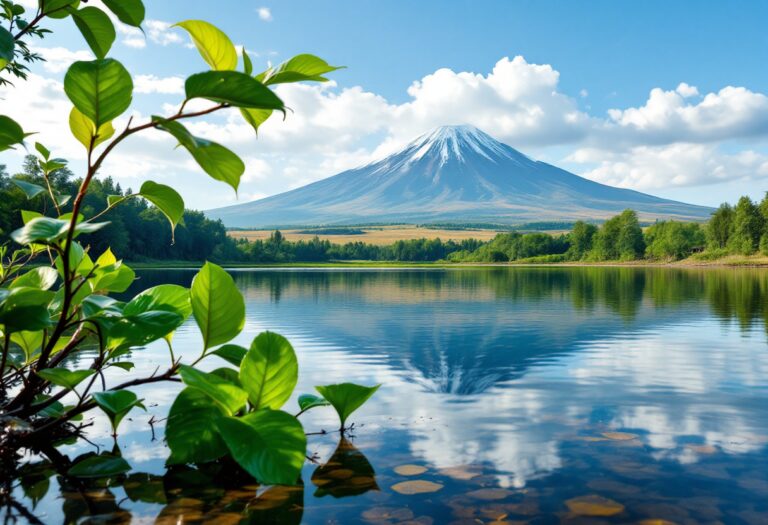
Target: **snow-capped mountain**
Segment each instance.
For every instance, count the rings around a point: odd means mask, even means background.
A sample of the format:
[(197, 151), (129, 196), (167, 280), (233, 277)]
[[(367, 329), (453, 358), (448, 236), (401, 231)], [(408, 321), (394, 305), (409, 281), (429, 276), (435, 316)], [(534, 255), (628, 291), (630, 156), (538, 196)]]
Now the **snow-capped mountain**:
[(593, 182), (551, 165), (534, 160), (472, 126), (462, 125), (440, 127), (416, 139), (399, 152), (381, 160), (278, 195), (251, 202), (208, 211), (209, 217), (220, 218), (228, 227), (269, 227), (274, 226), (382, 223), (477, 222), (507, 224), (546, 220), (603, 219), (628, 208), (635, 209), (645, 220), (658, 218), (705, 219), (712, 209), (663, 199), (631, 190), (621, 189)]

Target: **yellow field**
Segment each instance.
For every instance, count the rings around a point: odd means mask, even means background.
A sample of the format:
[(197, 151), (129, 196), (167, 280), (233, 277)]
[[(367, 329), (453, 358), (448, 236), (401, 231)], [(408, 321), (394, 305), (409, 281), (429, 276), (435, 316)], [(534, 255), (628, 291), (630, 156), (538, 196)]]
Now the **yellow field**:
[[(310, 240), (316, 236), (336, 244), (344, 244), (350, 242), (363, 242), (376, 245), (388, 245), (400, 240), (418, 239), (422, 238), (460, 241), (467, 239), (490, 240), (499, 232), (491, 230), (447, 230), (426, 228), (405, 225), (407, 226), (352, 227), (363, 231), (363, 234), (350, 234), (334, 235), (306, 233), (296, 233), (303, 230), (280, 230), (284, 237), (291, 241), (302, 240)], [(269, 230), (243, 231), (229, 231), (230, 236), (234, 238), (244, 238), (249, 240), (266, 239), (273, 233)]]

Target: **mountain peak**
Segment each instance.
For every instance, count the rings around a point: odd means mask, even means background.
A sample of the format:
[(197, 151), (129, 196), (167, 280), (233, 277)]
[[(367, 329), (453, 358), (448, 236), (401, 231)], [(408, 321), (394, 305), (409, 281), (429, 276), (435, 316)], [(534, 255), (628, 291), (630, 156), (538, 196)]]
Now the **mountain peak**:
[(710, 209), (662, 199), (629, 190), (602, 185), (543, 162), (538, 162), (470, 125), (450, 125), (436, 128), (422, 135), (400, 150), (380, 160), (279, 195), (210, 212), (211, 217), (223, 220), (227, 227), (287, 227), (293, 225), (361, 224), (383, 222), (413, 223), (444, 222), (462, 223), (483, 222), (502, 224), (549, 220), (562, 221), (606, 218), (628, 208), (634, 208), (644, 219), (663, 218), (701, 219), (709, 215)]
[(405, 150), (409, 155), (411, 162), (420, 160), (425, 157), (436, 157), (440, 166), (452, 159), (461, 162), (465, 162), (468, 155), (477, 154), (487, 159), (495, 162), (500, 158), (528, 158), (512, 148), (500, 142), (472, 125), (462, 124), (460, 125), (446, 125), (438, 127), (420, 136), (408, 145)]

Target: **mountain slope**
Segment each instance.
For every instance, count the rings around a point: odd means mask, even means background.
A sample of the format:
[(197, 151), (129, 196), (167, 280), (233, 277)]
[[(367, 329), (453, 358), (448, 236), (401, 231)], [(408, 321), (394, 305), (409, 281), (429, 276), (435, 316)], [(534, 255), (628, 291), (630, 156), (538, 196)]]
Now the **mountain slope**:
[(707, 218), (712, 209), (658, 198), (638, 192), (604, 185), (583, 178), (551, 165), (533, 160), (511, 147), (499, 142), (476, 128), (464, 125), (440, 127), (410, 143), (403, 150), (380, 161), (342, 173), (291, 191), (256, 201), (208, 211), (209, 217), (221, 219), (227, 227), (267, 227), (274, 226), (378, 223), (481, 222), (508, 224), (545, 220), (602, 219), (628, 208), (635, 209), (643, 219), (672, 218), (700, 220)]

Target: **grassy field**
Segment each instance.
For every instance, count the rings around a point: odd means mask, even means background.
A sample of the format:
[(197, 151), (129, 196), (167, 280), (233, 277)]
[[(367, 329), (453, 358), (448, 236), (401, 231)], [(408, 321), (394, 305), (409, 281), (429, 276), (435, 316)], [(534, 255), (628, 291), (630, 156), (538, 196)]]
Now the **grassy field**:
[[(363, 231), (363, 234), (335, 234), (313, 233), (309, 230), (280, 230), (287, 240), (293, 241), (302, 240), (310, 240), (316, 236), (336, 244), (343, 244), (351, 242), (362, 242), (375, 245), (388, 245), (400, 240), (420, 239), (422, 238), (460, 241), (466, 239), (491, 240), (499, 231), (485, 229), (463, 230), (435, 229), (409, 225), (394, 225), (396, 226), (356, 227), (350, 229)], [(274, 232), (271, 230), (233, 230), (228, 233), (234, 238), (244, 238), (252, 241), (260, 239), (266, 239)]]

